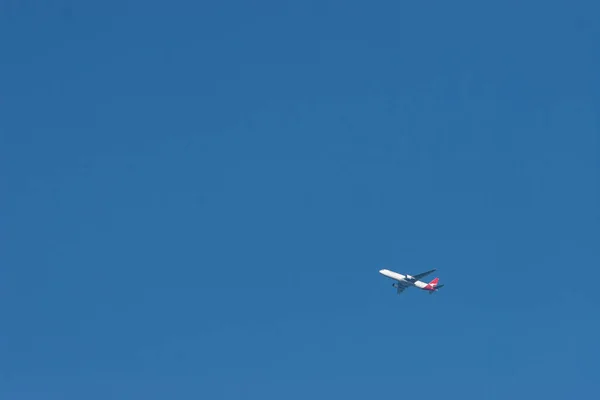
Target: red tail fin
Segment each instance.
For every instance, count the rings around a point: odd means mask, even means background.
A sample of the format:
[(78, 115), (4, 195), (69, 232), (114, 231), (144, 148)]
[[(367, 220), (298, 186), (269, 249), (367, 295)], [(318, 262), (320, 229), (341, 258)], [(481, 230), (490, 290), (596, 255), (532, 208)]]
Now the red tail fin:
[(434, 286), (436, 286), (438, 284), (439, 280), (440, 279), (436, 277), (436, 278), (432, 280), (429, 284), (429, 285)]

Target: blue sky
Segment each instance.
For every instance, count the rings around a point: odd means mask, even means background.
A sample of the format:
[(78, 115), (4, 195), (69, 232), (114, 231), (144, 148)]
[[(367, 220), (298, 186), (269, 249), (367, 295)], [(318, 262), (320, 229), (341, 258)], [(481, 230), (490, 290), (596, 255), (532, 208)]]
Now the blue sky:
[[(5, 1), (0, 7), (0, 106), (1, 235), (0, 298), (0, 397), (13, 400), (52, 399), (267, 399), (420, 397), (427, 395), (449, 399), (570, 398), (597, 394), (600, 213), (600, 68), (598, 3), (593, 1), (415, 2), (373, 1), (255, 2), (133, 1), (80, 2), (64, 0), (49, 2)], [(412, 289), (397, 297), (389, 281), (376, 272), (383, 267), (412, 274), (435, 268), (445, 287), (433, 296)]]

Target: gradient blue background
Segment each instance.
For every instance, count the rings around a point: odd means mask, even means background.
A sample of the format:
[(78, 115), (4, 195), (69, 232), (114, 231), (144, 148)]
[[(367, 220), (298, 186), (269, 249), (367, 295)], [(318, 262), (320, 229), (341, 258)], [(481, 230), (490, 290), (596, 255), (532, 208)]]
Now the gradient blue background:
[[(596, 1), (427, 1), (423, 2), (359, 1), (56, 1), (9, 1), (0, 2), (0, 169), (1, 173), (0, 358), (0, 398), (8, 400), (57, 399), (292, 399), (321, 398), (568, 399), (598, 395), (600, 240), (600, 4)], [(445, 288), (433, 296), (411, 289), (399, 297), (379, 268), (414, 274), (434, 267)]]

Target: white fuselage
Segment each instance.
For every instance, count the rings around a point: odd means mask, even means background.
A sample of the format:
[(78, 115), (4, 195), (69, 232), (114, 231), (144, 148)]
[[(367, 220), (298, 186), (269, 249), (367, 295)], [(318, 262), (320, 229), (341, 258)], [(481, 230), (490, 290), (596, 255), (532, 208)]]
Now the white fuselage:
[(424, 282), (416, 280), (411, 280), (409, 275), (404, 275), (385, 269), (378, 271), (383, 275), (389, 278), (409, 284), (422, 289), (428, 286), (428, 284)]

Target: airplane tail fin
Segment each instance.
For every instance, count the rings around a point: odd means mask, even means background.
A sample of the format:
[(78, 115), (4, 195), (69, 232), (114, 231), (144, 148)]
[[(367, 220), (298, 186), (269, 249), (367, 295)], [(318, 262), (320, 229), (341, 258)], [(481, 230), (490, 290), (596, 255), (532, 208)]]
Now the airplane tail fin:
[(436, 287), (439, 281), (439, 279), (437, 276), (436, 278), (432, 280), (429, 284), (430, 285), (434, 287)]

